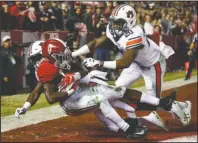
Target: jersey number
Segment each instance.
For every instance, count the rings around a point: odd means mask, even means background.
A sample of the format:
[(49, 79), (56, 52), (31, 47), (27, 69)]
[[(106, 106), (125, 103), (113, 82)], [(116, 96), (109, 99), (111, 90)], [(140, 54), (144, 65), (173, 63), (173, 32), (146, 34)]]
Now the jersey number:
[(133, 31), (132, 30), (128, 30), (125, 34), (126, 38), (127, 37), (131, 34), (133, 34)]

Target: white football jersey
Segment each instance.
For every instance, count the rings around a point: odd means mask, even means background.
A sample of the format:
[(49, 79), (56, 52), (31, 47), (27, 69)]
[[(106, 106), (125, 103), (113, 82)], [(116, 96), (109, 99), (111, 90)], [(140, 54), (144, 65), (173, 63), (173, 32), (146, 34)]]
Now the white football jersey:
[(137, 25), (132, 28), (129, 32), (130, 33), (122, 35), (117, 42), (110, 32), (109, 25), (107, 25), (106, 32), (106, 36), (117, 46), (120, 51), (120, 52), (124, 53), (127, 49), (134, 48), (135, 48), (138, 46), (143, 45), (144, 47), (138, 50), (138, 53), (136, 59), (135, 57), (135, 61), (136, 61), (143, 66), (148, 67), (149, 67), (155, 64), (160, 58), (161, 53), (159, 48), (157, 44), (153, 41), (151, 39), (147, 38), (145, 33), (144, 32), (142, 27)]

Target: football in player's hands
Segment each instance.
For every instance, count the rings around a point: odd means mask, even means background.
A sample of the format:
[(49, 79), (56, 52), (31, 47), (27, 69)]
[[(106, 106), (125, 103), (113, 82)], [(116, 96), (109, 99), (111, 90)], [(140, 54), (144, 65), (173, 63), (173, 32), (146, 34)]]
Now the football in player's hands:
[(75, 81), (74, 74), (74, 73), (70, 74), (65, 74), (65, 78), (64, 76), (61, 81), (58, 85), (59, 89), (59, 91), (63, 91), (65, 89)]
[(67, 85), (69, 85), (75, 81), (74, 74), (74, 73), (70, 74), (66, 74), (64, 79)]
[(79, 76), (77, 73), (72, 73), (70, 74), (65, 74), (65, 78), (64, 76), (59, 84), (58, 83), (59, 92), (65, 92), (71, 89), (74, 89), (75, 90), (79, 84), (80, 77)]

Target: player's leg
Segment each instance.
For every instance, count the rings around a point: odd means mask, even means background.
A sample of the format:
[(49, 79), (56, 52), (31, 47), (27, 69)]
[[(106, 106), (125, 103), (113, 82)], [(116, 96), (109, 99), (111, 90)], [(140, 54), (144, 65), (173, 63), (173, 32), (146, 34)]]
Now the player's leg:
[[(160, 58), (162, 59), (152, 67), (151, 68), (150, 70), (142, 70), (143, 76), (148, 93), (148, 94), (156, 97), (159, 98), (161, 97), (162, 89), (163, 79), (166, 69), (166, 63), (164, 58)], [(177, 100), (177, 103), (185, 113), (188, 117), (189, 123), (191, 119), (191, 103), (190, 101), (182, 102), (178, 102)]]
[(154, 124), (158, 126), (159, 127), (163, 128), (164, 130), (168, 131), (168, 130), (165, 125), (163, 121), (159, 115), (155, 111), (150, 113), (150, 114), (146, 116), (139, 117), (133, 116), (136, 114), (134, 114), (137, 107), (135, 108), (131, 107), (135, 105), (129, 106), (128, 104), (130, 104), (128, 101), (126, 105), (126, 102), (125, 104), (126, 100), (125, 101), (125, 102), (119, 100), (114, 100), (109, 103), (111, 104), (113, 108), (118, 108), (123, 110), (127, 113), (127, 117), (130, 118), (135, 119), (133, 118), (137, 118), (138, 120), (138, 124), (143, 124), (140, 122), (143, 122), (145, 120)]
[[(129, 68), (124, 69), (122, 72), (120, 76), (115, 83), (116, 86), (128, 87), (143, 75), (142, 74), (140, 67), (135, 63), (132, 63)], [(127, 116), (128, 115), (133, 118), (136, 118), (138, 119), (138, 123), (141, 124), (142, 124), (142, 118), (143, 118), (149, 122), (154, 123), (152, 124), (157, 124), (157, 126), (164, 128), (162, 129), (166, 129), (166, 128), (163, 121), (157, 113), (155, 114), (150, 114), (141, 118), (142, 117), (139, 117), (137, 118), (135, 112), (131, 113), (132, 112), (127, 112)], [(151, 110), (156, 109), (156, 107), (151, 105), (146, 104), (145, 103), (143, 107), (141, 103), (140, 104), (132, 103), (132, 102), (130, 103), (125, 100), (124, 102), (127, 102), (131, 107), (136, 109), (138, 110), (153, 109)]]
[(186, 115), (179, 105), (177, 101), (174, 101), (171, 97), (167, 98), (162, 98), (160, 99), (148, 94), (144, 93), (141, 92), (133, 89), (127, 89), (123, 97), (124, 98), (137, 103), (144, 103), (149, 104), (154, 106), (163, 108), (163, 109), (172, 113), (178, 117), (180, 118), (178, 118), (182, 123), (183, 125), (187, 125), (189, 122), (185, 119), (187, 118)]
[(93, 112), (100, 121), (105, 124), (105, 127), (106, 125), (108, 129), (115, 132), (118, 132), (119, 128), (115, 123), (104, 116), (104, 114), (102, 114), (101, 110), (97, 110)]
[[(139, 66), (135, 63), (132, 63), (129, 68), (122, 69), (124, 70), (122, 71), (120, 76), (119, 77), (115, 82), (115, 85), (119, 87), (130, 87), (131, 85), (132, 84), (138, 79), (141, 77), (141, 74)], [(129, 105), (133, 107), (131, 108), (136, 108), (137, 105), (134, 103), (135, 104), (131, 104)], [(134, 113), (130, 113), (135, 119), (136, 117), (135, 111)]]
[(135, 63), (132, 63), (130, 66), (130, 67), (123, 69), (123, 72), (122, 70), (121, 74), (115, 82), (115, 85), (121, 87), (127, 87), (127, 88), (131, 86), (131, 84), (132, 84), (138, 79), (142, 76), (141, 73), (139, 66)]
[(122, 130), (126, 133), (127, 138), (140, 138), (144, 137), (147, 132), (147, 129), (145, 128), (140, 128), (139, 129), (137, 120), (135, 120), (133, 119), (131, 123), (130, 124), (130, 125), (122, 119), (119, 115), (109, 103), (107, 99), (104, 99), (100, 104), (100, 108), (101, 112), (105, 115), (104, 116), (112, 121)]
[(129, 105), (124, 102), (117, 99), (116, 99), (112, 101), (109, 101), (110, 105), (114, 108), (118, 108), (124, 110), (126, 113), (128, 118), (136, 118), (136, 116), (134, 116), (135, 111), (135, 107), (134, 109), (133, 107)]
[(145, 82), (145, 85), (147, 89), (148, 94), (156, 97), (160, 98), (162, 90), (161, 86), (163, 83), (163, 78), (165, 73), (166, 67), (166, 63), (164, 59), (163, 58), (159, 61), (161, 62), (158, 62), (148, 70), (142, 70), (142, 74)]
[[(62, 108), (67, 112), (65, 113), (72, 113), (76, 115), (75, 113), (81, 114), (92, 111), (93, 113), (92, 109), (97, 109), (97, 107), (100, 109), (103, 115), (114, 123), (122, 130), (126, 133), (127, 138), (140, 138), (144, 137), (147, 131), (147, 128), (141, 128), (139, 127), (137, 128), (138, 123), (134, 120), (133, 123), (135, 124), (131, 125), (130, 123), (130, 125), (122, 119), (119, 115), (109, 103), (105, 95), (98, 93), (105, 93), (104, 91), (104, 87), (106, 90), (109, 87), (108, 86), (101, 85), (99, 86), (91, 87), (87, 87), (73, 95), (68, 99), (65, 101), (61, 103)], [(108, 95), (108, 93), (116, 93), (113, 95), (118, 96), (118, 93), (120, 97), (123, 96), (125, 90), (121, 91), (114, 91), (114, 88), (109, 88), (110, 89), (106, 91)], [(110, 128), (115, 130), (116, 128), (112, 123)], [(99, 108), (98, 106), (99, 104)]]

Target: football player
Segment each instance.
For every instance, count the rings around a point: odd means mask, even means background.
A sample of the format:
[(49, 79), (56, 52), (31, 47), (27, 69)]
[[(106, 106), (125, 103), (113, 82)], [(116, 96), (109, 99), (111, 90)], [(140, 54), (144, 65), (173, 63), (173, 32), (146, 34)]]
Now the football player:
[[(68, 71), (71, 69), (71, 64), (72, 60), (70, 51), (66, 47), (65, 43), (59, 39), (49, 39), (42, 44), (42, 54), (43, 58), (37, 64), (36, 75), (38, 82), (35, 88), (28, 98), (27, 101), (22, 108), (17, 108), (15, 114), (16, 117), (19, 117), (20, 114), (24, 114), (28, 108), (30, 108), (38, 99), (43, 89), (46, 96), (47, 101), (51, 104), (61, 101), (66, 101), (70, 96), (76, 92), (76, 86), (67, 86), (80, 78), (83, 73), (77, 72), (69, 76), (62, 74), (64, 69)], [(100, 104), (103, 112), (107, 114), (108, 118), (111, 119), (113, 124), (117, 123), (118, 127), (123, 130), (126, 134), (127, 138), (139, 138), (145, 136), (146, 132), (147, 132), (147, 128), (141, 128), (137, 126), (137, 122), (133, 120), (133, 126), (130, 125), (120, 117), (117, 113), (109, 104), (106, 98), (101, 100), (97, 101), (99, 95), (94, 95), (92, 99), (95, 98), (95, 103), (93, 106), (86, 108), (86, 112), (90, 108), (92, 109), (96, 107)], [(55, 92), (52, 82), (53, 84), (59, 75), (61, 76), (65, 76), (63, 80), (59, 83), (59, 91)], [(117, 92), (113, 92), (118, 96), (121, 96), (121, 93), (126, 90), (123, 88), (121, 91), (120, 88)], [(96, 114), (101, 117), (101, 113), (98, 111)], [(80, 109), (85, 110), (85, 108), (80, 107), (76, 112), (80, 110)], [(86, 103), (86, 99), (84, 103), (86, 96), (83, 99), (83, 104)], [(76, 102), (68, 104), (74, 106)], [(67, 87), (65, 91), (64, 89), (65, 85)], [(109, 108), (110, 112), (106, 109)], [(109, 128), (111, 129), (111, 125)], [(109, 89), (113, 90), (112, 88)], [(84, 97), (83, 95), (80, 96)]]
[[(113, 10), (108, 24), (106, 30), (106, 34), (98, 38), (91, 41), (87, 44), (72, 53), (72, 57), (77, 57), (89, 53), (99, 47), (107, 40), (111, 40), (117, 47), (122, 54), (123, 52), (123, 58), (113, 61), (100, 61), (89, 58), (86, 59), (84, 64), (88, 67), (100, 67), (112, 69), (123, 69), (121, 74), (114, 84), (117, 86), (124, 87), (128, 87), (138, 79), (143, 76), (145, 83), (149, 95), (160, 98), (161, 94), (161, 87), (166, 68), (165, 57), (169, 57), (168, 52), (160, 51), (161, 50), (167, 50), (164, 48), (159, 48), (157, 44), (147, 37), (142, 27), (136, 24), (136, 13), (133, 7), (128, 5), (124, 4), (123, 5), (119, 5)], [(191, 101), (185, 102), (176, 102), (181, 108), (187, 116), (189, 123), (191, 119)], [(145, 108), (149, 108), (142, 104), (138, 104), (137, 107), (138, 109)], [(156, 110), (156, 107), (152, 107), (151, 110)], [(185, 119), (180, 118), (180, 122)], [(162, 55), (167, 54), (168, 55)]]
[[(66, 55), (69, 56), (62, 47), (65, 47), (64, 43), (58, 39), (50, 39), (43, 43), (42, 47), (42, 52), (44, 59), (41, 60), (36, 71), (37, 71), (37, 75), (38, 79), (43, 85), (45, 94), (46, 94), (47, 98), (52, 98), (47, 102), (52, 103), (60, 101), (63, 108), (67, 112), (72, 113), (70, 112), (88, 111), (93, 109), (99, 106), (99, 111), (102, 111), (96, 113), (97, 116), (102, 115), (109, 119), (105, 120), (110, 122), (119, 129), (121, 129), (126, 132), (128, 138), (143, 137), (146, 133), (146, 129), (138, 127), (137, 120), (130, 120), (126, 122), (120, 117), (110, 105), (108, 100), (118, 99), (123, 98), (129, 99), (131, 101), (141, 102), (154, 105), (155, 106), (159, 106), (165, 109), (173, 112), (179, 116), (184, 116), (181, 111), (178, 105), (172, 100), (170, 102), (169, 98), (165, 98), (160, 100), (154, 97), (150, 97), (151, 100), (147, 100), (145, 97), (145, 94), (135, 90), (129, 89), (123, 87), (103, 86), (105, 85), (96, 84), (90, 87), (90, 86), (86, 84), (79, 87), (81, 89), (76, 90), (78, 86), (71, 84), (80, 79), (80, 72), (68, 76), (67, 73), (62, 80), (59, 85), (59, 92), (54, 92), (51, 84), (52, 80), (49, 80), (55, 78), (58, 74), (63, 72), (58, 71), (59, 69), (63, 69), (65, 68), (70, 69), (70, 59), (71, 58), (61, 57)], [(21, 108), (16, 110), (16, 115), (19, 116), (23, 111)], [(40, 90), (41, 86), (38, 82), (38, 85), (33, 91)], [(66, 65), (65, 63), (67, 62), (64, 59), (69, 61)], [(53, 46), (53, 50), (49, 49)], [(64, 63), (65, 65), (59, 65)], [(156, 102), (150, 102), (154, 100)]]

